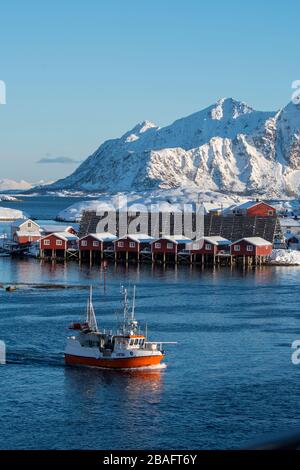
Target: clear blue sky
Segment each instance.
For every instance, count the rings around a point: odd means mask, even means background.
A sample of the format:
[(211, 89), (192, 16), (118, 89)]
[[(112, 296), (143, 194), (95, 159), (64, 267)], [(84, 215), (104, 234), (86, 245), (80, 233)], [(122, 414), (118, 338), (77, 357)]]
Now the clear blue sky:
[(232, 97), (243, 100), (260, 110), (275, 110), (285, 105), (291, 98), (291, 82), (300, 78), (300, 5), (299, 1), (288, 0), (284, 2), (223, 0), (150, 0), (60, 0), (45, 1), (31, 0), (10, 0), (0, 5), (0, 80), (5, 80), (7, 87), (7, 105), (0, 105), (0, 178), (26, 179), (32, 181), (57, 178), (68, 174), (76, 167), (76, 163), (35, 163), (41, 159), (50, 158), (82, 160), (98, 147), (105, 139), (119, 136), (141, 120), (149, 119), (161, 126), (209, 105), (221, 97)]

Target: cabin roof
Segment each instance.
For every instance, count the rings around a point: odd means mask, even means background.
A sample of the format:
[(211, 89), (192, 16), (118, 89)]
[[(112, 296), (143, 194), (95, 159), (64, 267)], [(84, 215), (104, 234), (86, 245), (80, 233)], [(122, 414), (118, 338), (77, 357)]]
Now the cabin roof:
[(191, 239), (182, 235), (177, 235), (169, 236), (171, 235), (167, 235), (165, 236), (161, 236), (160, 238), (154, 239), (153, 240), (151, 243), (158, 242), (161, 240), (166, 240), (171, 242), (175, 244), (184, 243), (191, 243), (192, 241)]
[(238, 205), (236, 205), (234, 209), (248, 209), (256, 206), (260, 204), (263, 204), (273, 208), (275, 211), (275, 208), (269, 204), (264, 201), (252, 201), (250, 200)]
[(288, 226), (295, 227), (300, 227), (300, 219), (290, 218), (280, 218), (280, 225), (283, 227), (290, 227)]
[(26, 223), (30, 222), (38, 227), (39, 227), (39, 224), (31, 219), (26, 218), (24, 219), (17, 219), (13, 221), (12, 226), (15, 227), (20, 227)]
[(285, 237), (286, 240), (289, 241), (292, 239), (297, 239), (299, 243), (300, 239), (300, 234), (294, 233), (288, 233), (290, 234), (286, 234)]
[(69, 229), (74, 229), (73, 226), (69, 225), (57, 224), (48, 224), (44, 225), (41, 225), (41, 227), (44, 232), (51, 233), (58, 233), (66, 231)]
[(267, 246), (272, 246), (272, 243), (260, 237), (247, 237), (236, 241), (232, 243), (232, 245), (244, 241), (255, 246), (264, 246), (269, 245)]
[(231, 241), (223, 237), (219, 236), (210, 236), (208, 237), (204, 237), (204, 240), (207, 241), (212, 244), (217, 245), (227, 245), (231, 244)]
[(42, 238), (45, 239), (46, 239), (52, 236), (59, 238), (65, 241), (74, 241), (78, 240), (78, 237), (76, 235), (66, 232), (57, 232), (46, 235)]
[(80, 240), (82, 240), (86, 238), (91, 237), (99, 241), (104, 242), (109, 241), (113, 241), (117, 239), (118, 238), (114, 235), (108, 232), (102, 232), (100, 233), (90, 233), (80, 238)]
[(138, 243), (151, 243), (154, 239), (154, 238), (147, 234), (141, 233), (138, 233), (134, 234), (128, 234), (118, 239), (119, 240), (127, 239), (128, 238)]

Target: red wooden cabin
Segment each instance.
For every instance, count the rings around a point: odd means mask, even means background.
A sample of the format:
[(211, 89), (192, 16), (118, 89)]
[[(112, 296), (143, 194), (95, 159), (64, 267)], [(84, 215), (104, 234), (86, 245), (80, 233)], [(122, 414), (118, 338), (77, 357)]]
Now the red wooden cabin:
[(116, 240), (114, 243), (116, 253), (135, 253), (137, 254), (144, 250), (148, 249), (150, 253), (151, 250), (150, 245), (154, 238), (146, 234), (136, 233), (138, 234), (129, 234)]
[(230, 248), (231, 242), (223, 237), (217, 236), (212, 236), (210, 237), (203, 237), (186, 245), (186, 250), (191, 254), (201, 254), (216, 255), (223, 251), (229, 251), (229, 246)]
[(191, 243), (190, 239), (184, 236), (178, 235), (172, 236), (165, 236), (155, 240), (151, 242), (151, 248), (153, 254), (176, 254), (182, 250), (185, 250), (187, 244)]
[(53, 233), (41, 238), (40, 243), (40, 248), (42, 258), (45, 254), (47, 256), (49, 255), (57, 257), (64, 257), (67, 251), (70, 250), (76, 251), (78, 248), (78, 236), (74, 235), (67, 232), (60, 232), (58, 233)]
[(79, 243), (79, 250), (82, 251), (96, 251), (101, 252), (106, 249), (107, 249), (112, 246), (113, 242), (115, 241), (117, 237), (112, 234), (108, 233), (92, 233), (80, 238)]
[(79, 234), (77, 228), (74, 227), (70, 225), (58, 224), (45, 224), (47, 225), (42, 225), (41, 228), (44, 236), (54, 233), (58, 233), (65, 232), (75, 235)]
[(235, 207), (232, 211), (233, 214), (238, 215), (246, 215), (250, 217), (275, 217), (276, 215), (276, 209), (272, 206), (262, 201), (249, 201), (247, 202), (239, 205)]
[(264, 257), (270, 255), (272, 252), (272, 243), (271, 243), (264, 239), (259, 237), (247, 237), (249, 238), (244, 238), (235, 242), (231, 244), (230, 249), (231, 254), (237, 256), (259, 256)]

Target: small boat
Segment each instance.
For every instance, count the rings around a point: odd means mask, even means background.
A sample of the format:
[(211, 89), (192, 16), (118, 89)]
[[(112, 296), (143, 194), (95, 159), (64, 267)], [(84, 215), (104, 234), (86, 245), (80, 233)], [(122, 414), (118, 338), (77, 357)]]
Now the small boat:
[(92, 288), (90, 288), (90, 293), (87, 304), (86, 314), (86, 318), (84, 322), (73, 323), (69, 328), (73, 330), (77, 330), (77, 335), (68, 337), (65, 352), (65, 363), (71, 365), (88, 366), (113, 369), (120, 369), (141, 368), (159, 365), (166, 355), (163, 349), (163, 344), (174, 344), (176, 343), (155, 342), (149, 341), (147, 335), (147, 326), (145, 334), (141, 332), (138, 322), (135, 318), (135, 296), (136, 290), (134, 286), (132, 306), (130, 307), (128, 299), (128, 289), (121, 289), (124, 296), (123, 305), (123, 320), (116, 333), (103, 331), (99, 330), (92, 300)]
[(8, 292), (12, 292), (17, 290), (17, 287), (12, 285), (8, 286), (7, 286), (5, 290)]

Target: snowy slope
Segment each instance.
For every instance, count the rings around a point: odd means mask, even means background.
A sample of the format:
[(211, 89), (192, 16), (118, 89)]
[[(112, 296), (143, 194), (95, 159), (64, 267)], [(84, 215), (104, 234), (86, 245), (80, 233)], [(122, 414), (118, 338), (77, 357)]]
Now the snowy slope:
[(168, 127), (160, 128), (148, 121), (144, 121), (118, 139), (106, 141), (70, 176), (46, 187), (47, 190), (71, 190), (100, 191), (114, 193), (118, 191), (142, 191), (163, 188), (186, 187), (204, 191), (219, 191), (229, 194), (260, 194), (270, 197), (300, 194), (300, 105), (290, 104), (279, 112), (257, 112), (244, 103), (229, 99), (223, 99), (206, 109), (176, 121)]

